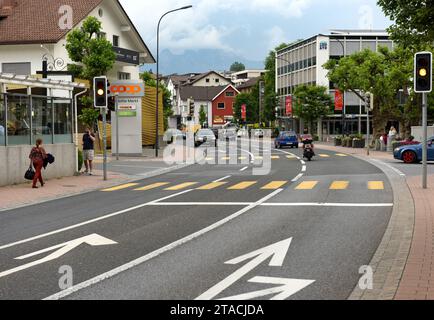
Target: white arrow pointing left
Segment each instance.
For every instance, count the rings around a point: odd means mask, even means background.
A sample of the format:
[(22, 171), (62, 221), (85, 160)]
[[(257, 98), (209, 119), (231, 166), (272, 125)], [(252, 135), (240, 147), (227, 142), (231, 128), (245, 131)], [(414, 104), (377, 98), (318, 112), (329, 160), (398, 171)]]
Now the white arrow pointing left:
[(48, 248), (35, 252), (16, 258), (16, 260), (24, 260), (33, 257), (55, 250), (58, 250), (51, 254), (46, 257), (36, 261), (14, 268), (0, 273), (0, 278), (2, 278), (21, 271), (31, 268), (35, 266), (55, 260), (63, 256), (78, 247), (84, 244), (91, 246), (101, 246), (114, 245), (118, 243), (111, 240), (96, 234), (91, 235), (87, 236), (67, 242)]

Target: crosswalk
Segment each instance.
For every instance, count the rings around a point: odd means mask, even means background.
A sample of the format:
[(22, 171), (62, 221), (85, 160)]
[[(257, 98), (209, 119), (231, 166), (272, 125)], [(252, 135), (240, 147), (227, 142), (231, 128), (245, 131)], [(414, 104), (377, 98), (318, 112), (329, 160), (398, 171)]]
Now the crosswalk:
[[(250, 159), (249, 157), (245, 156), (237, 156), (233, 155), (235, 156), (222, 156), (218, 158), (215, 158), (211, 156), (205, 158), (204, 160), (209, 163), (213, 163), (219, 161), (228, 162), (226, 161), (236, 160), (245, 161)], [(273, 154), (271, 155), (271, 159), (272, 161), (283, 160), (299, 160), (300, 158), (299, 156), (293, 155), (286, 155), (282, 154), (282, 155)], [(338, 158), (342, 158), (349, 157), (349, 155), (338, 153), (340, 154), (317, 154), (318, 157), (324, 159)], [(254, 156), (255, 161), (256, 160), (264, 160), (264, 156)]]
[[(137, 183), (130, 183), (102, 190), (102, 192), (113, 192), (127, 190), (138, 192), (148, 191), (158, 189), (165, 191), (181, 191), (191, 189), (202, 191), (220, 190), (237, 191), (250, 190), (256, 188), (260, 190), (271, 190), (269, 191), (285, 188), (289, 185), (295, 191), (302, 191), (326, 189), (332, 191), (336, 191), (351, 190), (352, 186), (355, 185), (356, 190), (360, 190), (361, 182), (353, 183), (350, 181), (339, 181), (341, 180), (327, 182), (323, 181), (311, 180), (302, 181), (292, 185), (290, 180), (261, 182), (252, 180), (248, 181), (232, 182), (225, 181), (213, 182), (202, 184), (198, 182), (184, 182), (180, 183), (160, 182), (154, 183), (147, 185), (141, 186)], [(368, 181), (362, 183), (368, 191), (374, 191), (385, 190), (385, 181)]]

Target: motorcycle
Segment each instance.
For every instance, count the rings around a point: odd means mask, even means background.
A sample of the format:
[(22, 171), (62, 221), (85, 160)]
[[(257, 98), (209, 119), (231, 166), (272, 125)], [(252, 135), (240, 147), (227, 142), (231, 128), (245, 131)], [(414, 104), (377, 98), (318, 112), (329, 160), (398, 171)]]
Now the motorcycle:
[(310, 142), (305, 142), (304, 145), (304, 152), (303, 157), (309, 161), (309, 162), (312, 161), (312, 160), (315, 155), (315, 154), (312, 143)]

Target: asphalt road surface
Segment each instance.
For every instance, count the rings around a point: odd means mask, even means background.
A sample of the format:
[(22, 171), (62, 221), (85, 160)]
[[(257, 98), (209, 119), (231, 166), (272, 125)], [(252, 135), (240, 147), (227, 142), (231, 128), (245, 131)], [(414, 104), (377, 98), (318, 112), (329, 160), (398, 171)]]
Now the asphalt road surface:
[[(360, 279), (359, 269), (370, 262), (383, 237), (391, 216), (393, 199), (391, 187), (385, 175), (376, 167), (347, 155), (321, 151), (315, 161), (306, 163), (299, 159), (301, 150), (272, 150), (272, 170), (267, 176), (253, 176), (251, 164), (221, 165), (195, 165), (156, 177), (130, 184), (28, 207), (0, 213), (0, 299), (160, 299), (164, 300), (181, 299), (347, 299)], [(251, 156), (240, 151), (240, 161)]]

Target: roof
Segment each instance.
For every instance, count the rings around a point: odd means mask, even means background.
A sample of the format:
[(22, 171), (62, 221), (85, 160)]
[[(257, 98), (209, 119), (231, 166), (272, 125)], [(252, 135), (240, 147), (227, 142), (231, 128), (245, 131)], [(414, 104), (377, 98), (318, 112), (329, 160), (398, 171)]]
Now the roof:
[(212, 100), (213, 102), (216, 99), (226, 91), (230, 88), (231, 88), (237, 92), (238, 95), (240, 93), (233, 85), (229, 85), (227, 86), (220, 91)]
[(257, 84), (261, 77), (256, 77), (251, 79), (250, 79), (246, 82), (237, 87), (237, 89), (241, 90), (244, 89), (248, 89), (255, 86)]
[(210, 72), (203, 73), (191, 78), (189, 84), (193, 84), (212, 74), (216, 74), (217, 75), (223, 79), (227, 80), (227, 81), (231, 82), (231, 80), (227, 78), (226, 78), (219, 73), (215, 71), (208, 71)]
[(180, 96), (182, 101), (186, 101), (186, 100), (191, 98), (197, 101), (212, 101), (215, 97), (221, 93), (224, 88), (227, 88), (227, 86), (204, 87), (190, 86), (184, 86), (180, 87)]
[[(15, 5), (12, 9), (8, 9), (7, 12), (0, 21), (0, 45), (35, 44), (50, 44), (59, 42), (70, 30), (67, 29), (63, 30), (58, 26), (59, 20), (59, 7), (60, 5), (58, 0), (15, 0)], [(71, 6), (73, 10), (73, 26), (77, 26), (82, 21), (99, 5), (106, 0), (62, 0), (61, 4)], [(155, 59), (122, 6), (118, 0), (112, 0), (117, 4), (123, 14), (131, 25), (138, 38), (139, 42), (142, 44), (150, 58), (149, 61), (155, 62)]]

